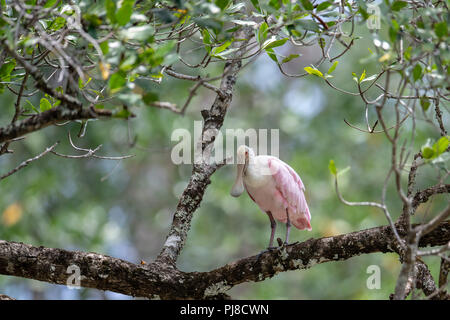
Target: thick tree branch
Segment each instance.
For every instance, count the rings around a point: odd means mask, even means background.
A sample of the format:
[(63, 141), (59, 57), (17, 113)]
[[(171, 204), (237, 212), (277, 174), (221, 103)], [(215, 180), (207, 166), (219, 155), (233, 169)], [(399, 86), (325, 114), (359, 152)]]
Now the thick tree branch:
[[(416, 277), (416, 287), (424, 292), (424, 294), (428, 296), (432, 294), (437, 290), (436, 285), (436, 284), (430, 271), (427, 266), (423, 261), (419, 260), (415, 263), (414, 269)], [(438, 296), (435, 296), (434, 299), (438, 299)]]
[[(99, 254), (31, 246), (23, 243), (0, 241), (0, 274), (28, 278), (53, 283), (65, 285), (71, 273), (67, 273), (68, 267), (74, 265), (80, 268), (81, 286), (117, 292), (128, 295), (152, 298), (205, 298), (219, 296), (232, 287), (243, 282), (260, 281), (289, 270), (306, 269), (320, 263), (345, 260), (363, 254), (378, 252), (393, 252), (395, 239), (389, 226), (383, 226), (336, 236), (314, 239), (283, 247), (266, 253), (245, 258), (208, 272), (182, 272), (170, 265), (159, 262), (143, 265), (133, 263)], [(444, 221), (436, 228), (422, 238), (419, 243), (419, 247), (442, 245), (450, 241), (450, 221)]]
[(221, 94), (217, 93), (215, 100), (209, 110), (203, 110), (202, 115), (204, 119), (201, 141), (197, 142), (201, 148), (195, 148), (202, 151), (202, 161), (194, 163), (192, 174), (187, 186), (182, 194), (175, 212), (170, 230), (163, 247), (157, 259), (158, 262), (162, 262), (169, 265), (175, 265), (177, 259), (185, 243), (194, 213), (199, 206), (210, 180), (211, 175), (216, 171), (217, 166), (209, 164), (210, 157), (208, 151), (212, 145), (217, 134), (222, 126), (228, 108), (231, 103), (232, 98), (232, 94), (236, 80), (236, 75), (240, 71), (242, 64), (240, 59), (244, 54), (246, 49), (246, 45), (253, 32), (251, 28), (244, 27), (234, 33), (233, 37), (247, 40), (234, 44), (238, 49), (235, 55), (236, 59), (226, 63), (223, 73), (220, 85), (220, 90)]

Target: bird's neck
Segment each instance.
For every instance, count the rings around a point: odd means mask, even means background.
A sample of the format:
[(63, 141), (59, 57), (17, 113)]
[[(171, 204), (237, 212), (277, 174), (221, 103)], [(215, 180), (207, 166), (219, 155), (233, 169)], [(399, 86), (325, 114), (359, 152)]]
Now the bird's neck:
[(253, 157), (255, 158), (250, 159), (249, 163), (248, 163), (244, 178), (244, 183), (249, 186), (256, 187), (266, 184), (271, 177), (271, 176), (263, 173), (267, 171), (267, 164), (258, 157)]

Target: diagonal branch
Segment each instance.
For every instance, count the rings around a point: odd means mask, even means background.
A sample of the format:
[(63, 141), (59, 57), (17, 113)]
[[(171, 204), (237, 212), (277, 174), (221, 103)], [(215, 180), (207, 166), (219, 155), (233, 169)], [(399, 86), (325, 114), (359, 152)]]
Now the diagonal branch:
[(12, 175), (13, 174), (29, 165), (30, 163), (39, 159), (47, 154), (47, 153), (52, 152), (53, 149), (57, 146), (59, 142), (56, 142), (56, 143), (49, 147), (41, 153), (36, 156), (32, 158), (30, 158), (24, 161), (16, 167), (7, 173), (0, 176), (0, 180), (2, 180)]
[[(209, 164), (209, 158), (208, 151), (212, 145), (217, 134), (223, 124), (226, 112), (231, 103), (232, 97), (232, 93), (236, 80), (236, 75), (240, 71), (242, 64), (239, 58), (245, 54), (247, 40), (232, 44), (238, 48), (235, 54), (236, 59), (230, 62), (226, 62), (220, 85), (220, 91), (222, 94), (217, 93), (215, 100), (209, 110), (203, 110), (202, 115), (204, 119), (201, 141), (195, 143), (202, 148), (194, 148), (202, 152), (202, 161), (194, 163), (193, 169), (191, 177), (187, 186), (182, 194), (175, 212), (170, 230), (163, 247), (156, 261), (175, 266), (176, 260), (184, 246), (194, 213), (199, 206), (210, 180), (211, 175), (216, 171), (217, 167)], [(244, 27), (233, 34), (234, 38), (245, 39), (249, 39), (253, 32), (251, 28)]]
[(446, 193), (450, 193), (450, 184), (442, 184), (440, 185), (436, 185), (417, 192), (414, 196), (413, 198), (412, 205), (413, 209), (415, 209), (422, 203), (423, 203), (427, 202), (432, 195)]

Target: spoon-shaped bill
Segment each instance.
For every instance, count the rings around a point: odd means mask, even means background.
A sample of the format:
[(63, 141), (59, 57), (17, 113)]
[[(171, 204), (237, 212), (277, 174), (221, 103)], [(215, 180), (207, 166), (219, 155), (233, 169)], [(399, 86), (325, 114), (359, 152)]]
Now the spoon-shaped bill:
[(234, 197), (239, 197), (244, 191), (243, 177), (244, 169), (245, 164), (237, 164), (237, 173), (235, 182), (231, 190), (230, 194)]

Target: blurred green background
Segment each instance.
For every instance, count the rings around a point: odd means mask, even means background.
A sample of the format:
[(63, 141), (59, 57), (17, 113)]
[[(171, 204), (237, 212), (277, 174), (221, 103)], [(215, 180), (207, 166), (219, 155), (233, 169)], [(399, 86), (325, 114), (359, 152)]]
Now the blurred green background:
[[(56, 141), (62, 141), (56, 150), (68, 154), (77, 154), (68, 144), (67, 131), (71, 132), (75, 144), (89, 149), (103, 144), (98, 154), (112, 156), (133, 154), (137, 156), (120, 162), (94, 159), (65, 159), (49, 154), (17, 173), (0, 182), (0, 239), (25, 242), (33, 245), (95, 252), (125, 259), (137, 263), (141, 260), (150, 261), (157, 256), (165, 240), (178, 199), (188, 181), (191, 171), (191, 165), (174, 165), (171, 160), (171, 148), (178, 143), (170, 140), (173, 129), (186, 128), (193, 134), (194, 121), (201, 121), (200, 110), (210, 106), (215, 96), (204, 88), (192, 101), (184, 117), (156, 108), (133, 108), (138, 117), (130, 120), (90, 121), (84, 139), (76, 138), (81, 124), (74, 123), (48, 128), (29, 135), (25, 140), (11, 144), (14, 153), (0, 157), (0, 168), (2, 174), (17, 166), (20, 162), (41, 152)], [(284, 77), (265, 54), (241, 71), (237, 82), (232, 104), (222, 130), (230, 128), (280, 129), (280, 158), (290, 164), (298, 172), (306, 186), (306, 194), (312, 216), (312, 232), (292, 230), (291, 241), (302, 241), (312, 237), (330, 236), (388, 224), (382, 212), (374, 208), (348, 207), (338, 201), (328, 166), (329, 160), (334, 159), (339, 170), (350, 165), (351, 170), (339, 178), (341, 191), (348, 201), (380, 201), (382, 185), (390, 165), (390, 146), (383, 134), (366, 134), (351, 128), (344, 123), (343, 118), (364, 129), (364, 106), (360, 98), (339, 93), (314, 76), (293, 79)], [(179, 269), (186, 271), (207, 271), (237, 259), (256, 254), (266, 247), (270, 233), (269, 221), (246, 194), (236, 199), (229, 195), (235, 173), (234, 166), (225, 166), (214, 175), (200, 207), (195, 214), (187, 242), (178, 262)], [(317, 265), (310, 269), (283, 273), (261, 283), (247, 283), (235, 287), (228, 293), (235, 299), (386, 299), (393, 292), (400, 265), (396, 254), (373, 254), (353, 258), (347, 261)], [(0, 292), (18, 299), (126, 299), (131, 297), (92, 289), (70, 290), (64, 286), (0, 275)], [(357, 30), (362, 38), (356, 41), (352, 51), (340, 58), (332, 82), (339, 87), (353, 92), (357, 90), (350, 73), (361, 74), (365, 68), (368, 76), (378, 72), (377, 61), (363, 61), (374, 47), (368, 30), (362, 25)], [(285, 67), (287, 73), (302, 73), (304, 67), (316, 62), (321, 53), (318, 45), (300, 49), (286, 45), (277, 51), (284, 54), (301, 53), (302, 57), (288, 63)], [(192, 84), (166, 77), (157, 88), (161, 99), (182, 105)], [(415, 153), (428, 138), (437, 138), (439, 133), (418, 114)], [(441, 196), (420, 207), (416, 220), (424, 220), (448, 202), (448, 197)], [(14, 97), (6, 91), (1, 97), (3, 102), (0, 125), (8, 125), (14, 109)], [(381, 270), (381, 289), (369, 290), (366, 285), (369, 265), (378, 265)], [(431, 168), (420, 168), (418, 175), (418, 187), (425, 187), (434, 182), (436, 176)], [(387, 202), (395, 219), (401, 207), (394, 188), (390, 183)], [(432, 272), (436, 278), (440, 262), (438, 258), (428, 258)], [(410, 137), (411, 123), (406, 122), (401, 132), (403, 138)], [(202, 73), (218, 74), (223, 66), (218, 65)], [(286, 228), (279, 223), (276, 236), (283, 236)], [(173, 69), (193, 74), (176, 63)], [(374, 110), (369, 110), (372, 125), (376, 118)], [(373, 88), (368, 95), (372, 98), (380, 93)], [(135, 147), (129, 143), (137, 137)], [(320, 66), (325, 72), (329, 66)], [(36, 104), (40, 96), (31, 101)]]

